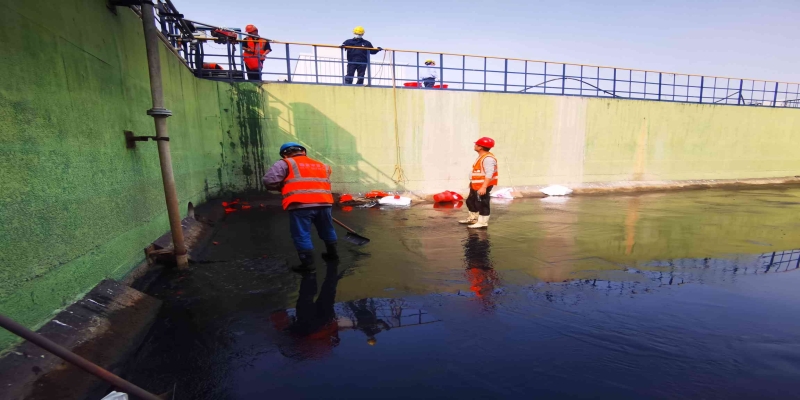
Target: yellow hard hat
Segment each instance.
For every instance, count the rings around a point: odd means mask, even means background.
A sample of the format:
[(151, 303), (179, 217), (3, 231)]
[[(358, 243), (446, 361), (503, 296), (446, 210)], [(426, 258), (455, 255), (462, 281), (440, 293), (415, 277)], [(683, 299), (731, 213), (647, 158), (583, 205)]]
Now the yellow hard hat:
[(435, 61), (431, 59), (428, 59), (426, 60), (425, 61), (426, 66), (428, 64), (435, 64)]
[(363, 26), (358, 26), (353, 29), (353, 33), (359, 35), (363, 35), (365, 32), (365, 30)]

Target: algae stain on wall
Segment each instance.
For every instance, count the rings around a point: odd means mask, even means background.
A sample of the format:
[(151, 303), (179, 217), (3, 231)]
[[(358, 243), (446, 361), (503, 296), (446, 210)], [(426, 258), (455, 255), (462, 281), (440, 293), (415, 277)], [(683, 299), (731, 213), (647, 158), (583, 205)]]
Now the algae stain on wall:
[[(236, 108), (235, 117), (239, 132), (238, 145), (242, 163), (241, 172), (244, 180), (243, 184), (246, 190), (263, 190), (261, 178), (266, 172), (265, 140), (264, 136), (265, 132), (262, 127), (266, 120), (263, 109), (263, 91), (260, 86), (249, 84), (231, 85), (231, 95)], [(235, 142), (231, 141), (231, 150), (236, 151)]]

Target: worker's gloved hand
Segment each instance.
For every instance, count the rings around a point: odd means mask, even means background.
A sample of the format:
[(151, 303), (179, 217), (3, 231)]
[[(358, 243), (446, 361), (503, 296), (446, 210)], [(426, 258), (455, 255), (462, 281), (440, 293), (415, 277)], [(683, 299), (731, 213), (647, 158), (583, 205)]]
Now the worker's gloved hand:
[(338, 47), (343, 49), (346, 47), (343, 45), (341, 45)]
[(381, 47), (376, 48), (379, 50), (377, 51), (381, 51), (384, 49)]

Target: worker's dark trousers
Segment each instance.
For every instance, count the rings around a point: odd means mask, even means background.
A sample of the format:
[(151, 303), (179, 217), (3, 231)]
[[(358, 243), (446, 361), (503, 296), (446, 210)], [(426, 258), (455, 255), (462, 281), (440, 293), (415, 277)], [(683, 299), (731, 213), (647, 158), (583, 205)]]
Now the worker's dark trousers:
[(318, 236), (327, 244), (333, 243), (337, 242), (337, 236), (333, 225), (330, 206), (318, 207), (304, 208), (289, 210), (290, 224), (291, 235), (295, 246), (298, 251), (309, 251), (313, 250), (313, 245), (311, 239), (311, 225), (316, 227)]
[(433, 87), (435, 83), (435, 78), (425, 78), (427, 79), (423, 79), (424, 88), (425, 87)]
[(486, 192), (483, 196), (479, 196), (477, 191), (470, 186), (470, 191), (467, 199), (466, 200), (467, 207), (470, 212), (479, 212), (479, 215), (484, 216), (490, 216), (490, 193), (493, 187), (493, 186), (487, 187)]
[(262, 81), (261, 75), (261, 71), (257, 69), (251, 69), (246, 67), (248, 80), (258, 81)]
[(348, 63), (347, 69), (347, 73), (345, 79), (345, 84), (352, 84), (355, 72), (358, 72), (358, 76), (359, 78), (357, 82), (358, 85), (363, 85), (364, 79), (365, 74), (367, 67), (366, 63)]

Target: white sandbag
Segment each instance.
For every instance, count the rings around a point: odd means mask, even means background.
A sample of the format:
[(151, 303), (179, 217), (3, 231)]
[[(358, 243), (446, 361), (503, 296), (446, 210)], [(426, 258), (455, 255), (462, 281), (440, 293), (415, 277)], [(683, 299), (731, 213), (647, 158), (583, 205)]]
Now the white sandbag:
[(573, 190), (564, 186), (558, 185), (552, 185), (539, 190), (543, 193), (549, 196), (563, 196), (571, 194)]
[(411, 203), (411, 198), (407, 197), (397, 196), (388, 196), (380, 199), (378, 204), (384, 205), (405, 206), (409, 206)]
[(129, 398), (127, 394), (119, 392), (113, 391), (103, 398), (100, 400), (128, 400)]
[(513, 199), (513, 188), (505, 188), (498, 190), (495, 192), (490, 193), (490, 197), (502, 199)]

